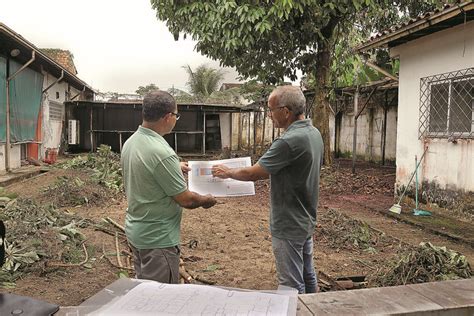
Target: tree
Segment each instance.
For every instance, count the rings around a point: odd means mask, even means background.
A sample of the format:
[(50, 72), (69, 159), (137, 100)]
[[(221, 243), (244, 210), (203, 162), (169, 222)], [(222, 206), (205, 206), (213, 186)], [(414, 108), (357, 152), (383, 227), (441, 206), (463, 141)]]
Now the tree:
[(183, 66), (188, 74), (188, 79), (187, 84), (192, 94), (197, 97), (203, 99), (207, 98), (214, 92), (218, 90), (220, 81), (223, 79), (224, 73), (223, 69), (215, 69), (210, 67), (203, 64), (199, 66), (193, 71), (189, 65)]
[[(190, 34), (197, 41), (196, 50), (213, 59), (220, 61), (223, 66), (235, 67), (244, 78), (255, 78), (265, 83), (275, 84), (282, 82), (285, 76), (295, 81), (297, 70), (314, 75), (315, 81), (315, 107), (313, 111), (313, 124), (321, 131), (325, 145), (325, 164), (331, 163), (329, 125), (329, 97), (331, 90), (330, 68), (333, 64), (334, 48), (339, 36), (344, 37), (354, 28), (358, 29), (361, 33), (382, 29), (382, 23), (396, 21), (397, 17), (420, 8), (424, 9), (438, 1), (432, 0), (417, 5), (418, 1), (394, 0), (285, 0), (265, 1), (245, 0), (237, 2), (233, 0), (207, 1), (181, 1), (151, 0), (152, 7), (157, 11), (157, 17), (165, 22), (177, 40), (180, 33)], [(386, 29), (392, 25), (384, 25)]]
[[(234, 1), (175, 1), (177, 2), (152, 0), (152, 7), (157, 10), (157, 17), (165, 21), (170, 31), (176, 36), (181, 32), (189, 34), (197, 41), (196, 49), (211, 58), (220, 60), (221, 65), (235, 67), (244, 78), (255, 77), (265, 83), (275, 84), (283, 81), (284, 77), (289, 77), (292, 81), (297, 79), (296, 71), (312, 72), (316, 69), (316, 113), (313, 117), (313, 123), (321, 131), (325, 143), (329, 145), (329, 99), (328, 88), (331, 59), (330, 46), (332, 42), (334, 30), (341, 19), (348, 18), (374, 1), (370, 0), (355, 0), (321, 1), (312, 0), (242, 1), (238, 4)], [(329, 146), (325, 146), (325, 163), (331, 163)]]
[(141, 96), (143, 97), (143, 96), (152, 91), (159, 90), (158, 86), (156, 86), (156, 85), (152, 83), (145, 86), (139, 86), (137, 90), (135, 92)]

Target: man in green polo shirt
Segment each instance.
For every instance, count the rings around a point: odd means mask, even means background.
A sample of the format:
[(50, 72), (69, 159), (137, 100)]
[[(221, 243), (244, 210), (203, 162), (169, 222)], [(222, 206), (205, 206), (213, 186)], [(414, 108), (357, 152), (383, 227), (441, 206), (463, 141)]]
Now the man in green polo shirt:
[(220, 178), (231, 178), (244, 181), (252, 181), (270, 178), (271, 190), (270, 228), (272, 236), (272, 246), (275, 259), (279, 284), (295, 288), (300, 293), (313, 293), (317, 291), (317, 281), (313, 261), (313, 236), (316, 220), (316, 214), (318, 202), (320, 170), (323, 156), (323, 143), (319, 130), (312, 126), (310, 119), (304, 119), (304, 113), (306, 100), (302, 92), (298, 87), (282, 86), (276, 88), (271, 94), (268, 101), (269, 114), (275, 127), (284, 129), (282, 136), (274, 141), (269, 149), (256, 164), (250, 167), (230, 169), (223, 165), (213, 166), (213, 175)]
[(136, 132), (126, 141), (123, 147), (121, 157), (125, 191), (128, 204), (125, 222), (125, 229), (126, 235), (133, 252), (135, 270), (137, 278), (153, 280), (165, 283), (178, 283), (179, 279), (180, 233), (180, 227), (182, 212), (182, 207), (193, 209), (198, 207), (209, 208), (216, 204), (215, 198), (210, 195), (203, 196), (188, 190), (183, 173), (189, 170), (186, 164), (179, 162), (179, 158), (163, 137), (171, 132), (180, 116), (177, 112), (177, 104), (171, 95), (163, 91), (155, 91), (146, 95), (143, 100), (142, 114), (143, 122)]

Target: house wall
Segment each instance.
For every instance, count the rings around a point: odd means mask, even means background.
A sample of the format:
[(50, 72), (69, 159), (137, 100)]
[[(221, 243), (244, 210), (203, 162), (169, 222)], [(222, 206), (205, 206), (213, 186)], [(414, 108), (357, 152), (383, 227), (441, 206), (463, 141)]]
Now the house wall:
[[(38, 153), (38, 159), (41, 160), (45, 157), (45, 152), (47, 148), (59, 148), (63, 125), (63, 121), (50, 120), (49, 115), (49, 109), (50, 101), (52, 100), (62, 104), (63, 114), (64, 112), (64, 103), (66, 96), (69, 86), (67, 82), (61, 82), (56, 84), (43, 94), (42, 98), (40, 111), (42, 111), (42, 138), (40, 141)], [(10, 152), (10, 168), (13, 169), (21, 167), (21, 144), (12, 144)], [(44, 78), (43, 85), (43, 89), (47, 88), (50, 84), (56, 80), (57, 78), (46, 72), (43, 72)], [(5, 144), (0, 147), (0, 171), (5, 171)], [(71, 87), (70, 90), (71, 95), (75, 95), (79, 91)], [(56, 98), (56, 92), (59, 92), (59, 98)]]
[[(71, 87), (69, 92), (69, 84), (62, 81), (55, 84), (43, 94), (42, 105), (43, 116), (42, 129), (42, 141), (40, 153), (40, 159), (45, 157), (45, 151), (49, 148), (59, 149), (61, 142), (61, 137), (63, 129), (65, 108), (64, 103), (66, 99), (77, 94), (79, 91)], [(61, 106), (63, 115), (61, 120), (53, 119), (50, 116), (50, 110), (51, 102), (61, 103)], [(57, 79), (49, 73), (44, 72), (45, 80), (44, 78), (43, 89), (45, 89)]]
[(433, 183), (444, 189), (451, 189), (467, 191), (474, 191), (474, 139), (459, 139), (456, 144), (445, 139), (432, 139), (420, 140), (418, 135), (420, 99), (420, 78), (443, 73), (474, 67), (474, 22), (470, 21), (465, 25), (461, 25), (423, 37), (391, 49), (391, 55), (400, 57), (399, 88), (399, 107), (397, 131), (397, 152), (396, 156), (397, 168), (397, 185), (407, 185), (415, 166), (414, 158), (416, 154), (419, 158), (423, 153), (425, 143), (428, 148), (425, 158), (421, 165), (421, 181)]
[[(19, 145), (13, 145), (10, 151), (10, 168), (13, 169), (21, 167), (21, 146)], [(4, 172), (6, 170), (5, 167), (5, 144), (1, 144), (0, 147), (0, 172)]]

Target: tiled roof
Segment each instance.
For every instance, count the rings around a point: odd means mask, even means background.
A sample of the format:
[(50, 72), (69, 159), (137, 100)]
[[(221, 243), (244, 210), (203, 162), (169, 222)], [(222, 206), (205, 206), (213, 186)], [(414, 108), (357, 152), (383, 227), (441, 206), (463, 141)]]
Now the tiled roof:
[[(430, 12), (425, 13), (400, 24), (392, 26), (388, 29), (371, 36), (369, 40), (365, 42), (355, 49), (358, 51), (362, 51), (384, 45), (398, 40), (400, 45), (402, 43), (430, 33), (431, 32), (424, 32), (415, 37), (414, 33), (431, 28), (436, 31), (453, 26), (457, 24), (463, 23), (464, 19), (458, 19), (452, 23), (442, 23), (456, 16), (462, 15), (464, 13), (467, 22), (473, 19), (472, 13), (467, 14), (467, 11), (473, 11), (474, 0), (469, 1), (460, 1), (454, 4), (446, 4), (442, 7)], [(442, 24), (435, 27), (433, 26), (436, 24)], [(406, 36), (406, 41), (401, 38)]]
[(71, 52), (67, 50), (48, 48), (41, 48), (43, 49), (39, 49), (42, 51), (53, 59), (57, 62), (67, 70), (73, 74), (77, 74), (78, 73), (76, 68), (74, 64), (73, 58), (74, 58)]

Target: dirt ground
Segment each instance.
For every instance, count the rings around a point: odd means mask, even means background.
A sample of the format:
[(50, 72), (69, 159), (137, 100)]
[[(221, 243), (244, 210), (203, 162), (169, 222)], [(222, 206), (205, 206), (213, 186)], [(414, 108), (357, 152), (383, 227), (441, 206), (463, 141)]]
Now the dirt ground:
[[(367, 163), (357, 163), (357, 175), (352, 175), (349, 161), (339, 160), (333, 167), (324, 169), (322, 173), (318, 227), (315, 235), (314, 258), (317, 269), (333, 277), (374, 274), (378, 269), (386, 266), (392, 257), (409, 245), (417, 245), (422, 241), (429, 241), (438, 246), (444, 246), (463, 253), (470, 262), (474, 262), (474, 250), (470, 244), (444, 237), (384, 214), (393, 203), (393, 184), (395, 180), (395, 169)], [(185, 210), (182, 225), (182, 257), (187, 270), (202, 280), (221, 286), (255, 289), (275, 289), (277, 284), (268, 225), (269, 211), (269, 181), (258, 181), (256, 185), (256, 196), (219, 199), (219, 204), (209, 209)], [(25, 274), (17, 281), (14, 289), (0, 290), (33, 297), (63, 306), (78, 305), (118, 278), (120, 271), (116, 257), (116, 241), (114, 236), (96, 229), (94, 225), (90, 225), (82, 231), (87, 238), (85, 243), (89, 257), (87, 266), (45, 267), (34, 273)], [(12, 185), (6, 188), (22, 197), (34, 198), (41, 203), (51, 202), (54, 193), (45, 189), (56, 182), (58, 176), (78, 177), (86, 180), (88, 175), (76, 170), (53, 169), (47, 173)], [(78, 206), (64, 206), (61, 210), (71, 212), (88, 219), (93, 223), (101, 223), (107, 216), (123, 226), (126, 203), (123, 195), (105, 197), (95, 196), (101, 203), (90, 203)], [(355, 244), (350, 231), (354, 219), (364, 222), (376, 233), (365, 247)], [(124, 238), (119, 238), (119, 246), (122, 253), (121, 260), (126, 266), (127, 260), (127, 246)], [(472, 223), (467, 220), (463, 235), (467, 239), (472, 238), (474, 231)], [(410, 205), (404, 205), (404, 212), (408, 209)], [(128, 273), (133, 277), (133, 270)]]

